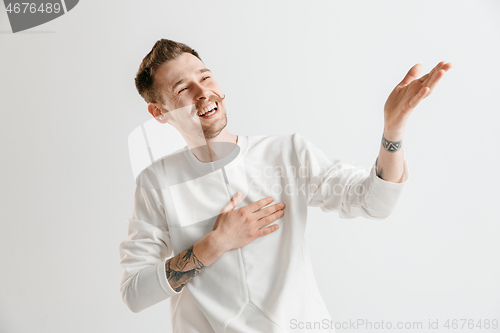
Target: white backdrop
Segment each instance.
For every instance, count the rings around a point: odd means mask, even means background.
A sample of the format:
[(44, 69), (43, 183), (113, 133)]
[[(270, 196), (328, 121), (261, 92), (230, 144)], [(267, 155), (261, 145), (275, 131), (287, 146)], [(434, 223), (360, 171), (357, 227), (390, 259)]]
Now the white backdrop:
[[(118, 247), (127, 234), (125, 219), (131, 215), (134, 183), (128, 155), (127, 138), (132, 130), (150, 117), (132, 81), (140, 63), (158, 38), (166, 38), (184, 42), (196, 49), (227, 95), (229, 132), (242, 135), (300, 133), (330, 156), (369, 169), (378, 153), (383, 127), (383, 107), (387, 96), (415, 63), (423, 63), (422, 76), (443, 59), (454, 64), (431, 95), (418, 106), (407, 123), (404, 149), (411, 176), (394, 214), (384, 221), (342, 220), (337, 215), (310, 208), (307, 240), (320, 290), (335, 322), (343, 323), (360, 319), (376, 322), (423, 322), (424, 333), (430, 320), (439, 322), (441, 332), (447, 319), (500, 320), (500, 228), (498, 152), (500, 117), (498, 103), (500, 8), (499, 1), (246, 1), (82, 1), (68, 14), (26, 32), (11, 34), (4, 6), (0, 11), (0, 64), (1, 220), (0, 332), (171, 332), (167, 301), (134, 315), (121, 300), (118, 283), (120, 273)], [(362, 327), (337, 332), (372, 332)], [(476, 332), (478, 328), (452, 331)]]

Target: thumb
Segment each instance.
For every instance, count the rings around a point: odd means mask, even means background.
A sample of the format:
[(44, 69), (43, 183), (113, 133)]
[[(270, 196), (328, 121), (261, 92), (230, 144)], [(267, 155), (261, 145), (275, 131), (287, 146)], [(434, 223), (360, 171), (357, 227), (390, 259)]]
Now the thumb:
[(234, 210), (241, 200), (241, 193), (239, 190), (233, 197), (230, 201), (221, 211), (221, 213), (229, 212), (230, 211)]

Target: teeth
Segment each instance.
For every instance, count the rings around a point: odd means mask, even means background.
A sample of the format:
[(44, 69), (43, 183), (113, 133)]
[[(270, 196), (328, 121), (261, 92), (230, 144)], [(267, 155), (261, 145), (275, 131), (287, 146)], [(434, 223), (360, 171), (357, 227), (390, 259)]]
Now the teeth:
[(209, 116), (215, 113), (217, 111), (215, 110), (212, 111), (205, 115), (208, 116)]
[[(212, 105), (207, 107), (200, 112), (199, 111), (198, 116), (202, 116), (206, 114), (207, 112), (211, 111), (211, 110), (216, 108), (216, 104), (215, 103)], [(210, 114), (214, 114), (212, 113), (214, 112), (210, 113)]]
[(216, 104), (215, 103), (213, 104), (212, 105), (207, 107), (197, 114), (200, 116), (203, 115), (216, 107)]

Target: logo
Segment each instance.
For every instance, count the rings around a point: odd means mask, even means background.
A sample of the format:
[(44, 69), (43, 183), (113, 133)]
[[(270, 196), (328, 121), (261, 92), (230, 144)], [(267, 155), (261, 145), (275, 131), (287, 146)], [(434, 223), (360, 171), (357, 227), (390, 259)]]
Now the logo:
[(75, 7), (80, 0), (32, 0), (28, 2), (22, 2), (23, 0), (18, 1), (4, 0), (4, 2), (10, 23), (13, 33), (29, 29), (38, 26), (55, 19), (65, 14)]

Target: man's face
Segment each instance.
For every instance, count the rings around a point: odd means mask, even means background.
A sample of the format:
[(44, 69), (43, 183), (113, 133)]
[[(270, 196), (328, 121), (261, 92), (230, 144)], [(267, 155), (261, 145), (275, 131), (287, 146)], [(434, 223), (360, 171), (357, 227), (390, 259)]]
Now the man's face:
[[(227, 126), (227, 116), (221, 90), (209, 69), (207, 69), (201, 60), (189, 53), (184, 53), (180, 56), (160, 66), (155, 73), (154, 78), (164, 103), (160, 108), (173, 126), (182, 133), (191, 134), (194, 130), (207, 139), (215, 138)], [(200, 125), (203, 132), (201, 134)]]

